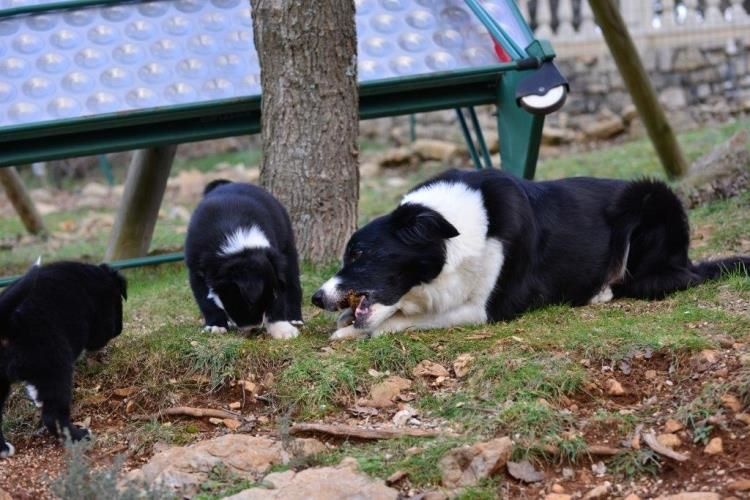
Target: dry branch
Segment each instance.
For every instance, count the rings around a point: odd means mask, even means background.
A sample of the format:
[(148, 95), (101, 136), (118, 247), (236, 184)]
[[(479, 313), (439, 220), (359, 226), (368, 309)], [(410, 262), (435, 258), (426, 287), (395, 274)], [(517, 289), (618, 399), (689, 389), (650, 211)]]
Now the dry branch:
[(317, 433), (326, 434), (339, 437), (348, 437), (371, 440), (400, 438), (405, 436), (416, 437), (433, 437), (445, 434), (437, 431), (404, 428), (402, 429), (365, 429), (357, 427), (345, 425), (336, 425), (309, 423), (310, 424), (301, 423), (299, 424), (293, 424), (290, 430), (290, 434), (295, 435), (303, 433)]
[(643, 441), (655, 452), (681, 462), (686, 460), (689, 458), (687, 455), (677, 452), (670, 448), (659, 443), (653, 430), (642, 434)]
[(220, 419), (228, 418), (237, 419), (242, 417), (240, 414), (220, 409), (184, 407), (173, 407), (165, 410), (161, 411), (154, 415), (148, 415), (134, 416), (134, 420), (150, 420), (154, 418), (161, 418), (167, 416), (188, 416), (198, 418), (209, 417), (222, 418)]

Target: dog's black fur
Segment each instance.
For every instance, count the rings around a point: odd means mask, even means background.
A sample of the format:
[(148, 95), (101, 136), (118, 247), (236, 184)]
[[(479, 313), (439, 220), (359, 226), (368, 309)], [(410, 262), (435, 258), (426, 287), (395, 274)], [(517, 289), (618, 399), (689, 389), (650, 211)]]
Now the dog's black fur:
[[(689, 230), (687, 216), (678, 198), (664, 183), (653, 180), (626, 181), (590, 178), (574, 178), (542, 182), (526, 181), (495, 170), (477, 171), (450, 170), (413, 189), (410, 193), (429, 193), (417, 199), (428, 200), (426, 204), (411, 202), (409, 197), (392, 213), (376, 219), (357, 231), (347, 245), (343, 268), (313, 296), (313, 304), (331, 310), (347, 308), (345, 294), (349, 289), (367, 297), (362, 317), (357, 314), (352, 328), (369, 333), (398, 330), (411, 326), (451, 326), (450, 308), (420, 310), (409, 323), (410, 311), (399, 309), (394, 313), (399, 320), (377, 324), (367, 323), (369, 308), (378, 304), (394, 307), (415, 287), (421, 286), (435, 297), (439, 294), (429, 287), (445, 277), (446, 247), (460, 233), (435, 206), (446, 207), (446, 200), (438, 200), (430, 209), (430, 191), (438, 184), (459, 184), (482, 197), (476, 214), (471, 207), (449, 207), (444, 211), (453, 213), (454, 220), (487, 217), (483, 238), (502, 244), (503, 263), (496, 279), (481, 302), (485, 318), (479, 312), (467, 320), (459, 319), (454, 323), (509, 320), (526, 311), (550, 304), (585, 305), (606, 289), (605, 299), (623, 297), (660, 299), (671, 293), (735, 271), (747, 273), (750, 268), (750, 258), (741, 256), (696, 263), (688, 258)], [(444, 321), (430, 321), (428, 317), (443, 314)], [(479, 276), (483, 265), (490, 269), (490, 261), (478, 264)], [(461, 298), (456, 297), (455, 308), (462, 307)], [(342, 332), (337, 338), (356, 335)], [(454, 318), (468, 317), (455, 312)], [(464, 278), (456, 274), (457, 284)]]
[[(259, 326), (266, 320), (267, 325), (284, 323), (284, 329), (278, 335), (268, 326), (271, 336), (285, 338), (296, 335), (296, 330), (287, 325), (302, 323), (301, 306), (301, 292), (297, 254), (291, 223), (285, 209), (270, 193), (255, 185), (218, 180), (206, 186), (202, 200), (191, 217), (185, 246), (186, 258), (192, 291), (205, 320), (206, 327), (227, 328), (232, 320), (238, 327)], [(263, 247), (239, 246), (229, 253), (221, 251), (231, 236), (252, 228), (261, 233), (269, 245)], [(221, 306), (210, 295), (218, 296)]]
[(5, 440), (1, 430), (3, 405), (9, 393), (11, 383), (21, 381), (35, 388), (37, 405), (41, 404), (42, 422), (49, 431), (60, 438), (67, 433), (74, 442), (88, 435), (88, 430), (73, 425), (70, 421), (74, 363), (83, 350), (94, 351), (101, 349), (122, 331), (122, 300), (127, 298), (126, 281), (122, 275), (104, 264), (99, 266), (72, 262), (60, 262), (31, 268), (26, 274), (7, 288), (0, 296), (0, 458), (10, 455), (14, 449)]

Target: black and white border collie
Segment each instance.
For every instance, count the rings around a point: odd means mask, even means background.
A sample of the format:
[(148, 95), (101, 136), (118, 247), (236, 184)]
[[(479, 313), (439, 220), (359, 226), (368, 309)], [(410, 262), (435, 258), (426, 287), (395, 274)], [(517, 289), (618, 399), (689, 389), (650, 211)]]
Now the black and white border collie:
[(301, 290), (296, 248), (291, 224), (286, 210), (271, 194), (259, 187), (249, 184), (217, 180), (208, 184), (204, 191), (204, 196), (191, 217), (185, 245), (185, 256), (192, 292), (205, 320), (205, 330), (213, 333), (224, 332), (231, 326), (246, 328), (264, 325), (269, 335), (277, 339), (295, 338), (299, 333), (297, 326), (302, 325), (301, 304)]
[(0, 459), (13, 455), (14, 447), (6, 441), (2, 433), (2, 410), (12, 382), (25, 381), (28, 394), (41, 410), (43, 424), (52, 434), (61, 438), (66, 434), (75, 442), (89, 435), (89, 430), (73, 425), (70, 421), (74, 363), (83, 350), (92, 351), (101, 349), (122, 331), (122, 300), (126, 298), (126, 281), (119, 273), (103, 264), (99, 266), (72, 262), (60, 262), (43, 266), (35, 265), (21, 278), (8, 287), (0, 296)]
[(433, 328), (508, 320), (534, 308), (552, 304), (581, 305), (606, 302), (619, 297), (657, 299), (732, 271), (749, 272), (750, 257), (736, 257), (693, 264), (688, 257), (689, 229), (686, 214), (678, 198), (664, 183), (652, 180), (627, 181), (589, 178), (575, 178), (542, 182), (526, 181), (496, 170), (474, 171), (449, 170), (411, 190), (393, 212), (372, 221), (353, 234), (345, 250), (343, 267), (313, 295), (313, 304), (331, 311), (343, 310), (331, 339), (376, 335), (412, 328)]

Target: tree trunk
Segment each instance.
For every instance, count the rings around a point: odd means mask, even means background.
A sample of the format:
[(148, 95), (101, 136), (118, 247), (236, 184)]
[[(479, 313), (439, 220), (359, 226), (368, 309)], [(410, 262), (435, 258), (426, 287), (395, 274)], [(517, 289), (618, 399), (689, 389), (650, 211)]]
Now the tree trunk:
[(22, 180), (15, 167), (0, 167), (0, 185), (2, 185), (8, 197), (22, 221), (27, 231), (34, 235), (46, 236), (47, 232), (42, 219), (24, 185)]
[(355, 9), (353, 0), (251, 0), (253, 15), (254, 39), (261, 66), (263, 159), (261, 164), (260, 183), (281, 201), (290, 214), (300, 255), (304, 259), (318, 263), (340, 258), (347, 240), (356, 226), (359, 183), (358, 158), (358, 94), (357, 90)]

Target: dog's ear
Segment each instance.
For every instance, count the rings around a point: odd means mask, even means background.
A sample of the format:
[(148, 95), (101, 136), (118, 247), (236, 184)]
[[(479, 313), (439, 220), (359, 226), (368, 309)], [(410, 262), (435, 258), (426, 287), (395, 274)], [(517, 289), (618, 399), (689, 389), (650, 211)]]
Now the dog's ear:
[(232, 183), (233, 182), (225, 179), (217, 179), (208, 183), (205, 187), (203, 192), (203, 196), (207, 195), (210, 192), (221, 185), (228, 184)]
[(287, 260), (285, 256), (273, 248), (269, 248), (266, 253), (269, 261), (273, 269), (273, 272), (275, 287), (279, 292), (285, 290), (287, 283), (286, 277), (287, 265)]
[(392, 218), (396, 231), (396, 236), (403, 242), (407, 244), (419, 244), (432, 243), (460, 235), (454, 226), (447, 221), (441, 214), (436, 211), (421, 205), (406, 203), (398, 207), (392, 214)]
[(117, 285), (119, 289), (119, 293), (122, 298), (127, 301), (127, 281), (125, 277), (117, 270), (112, 268), (106, 264), (102, 264), (99, 266), (110, 274)]

